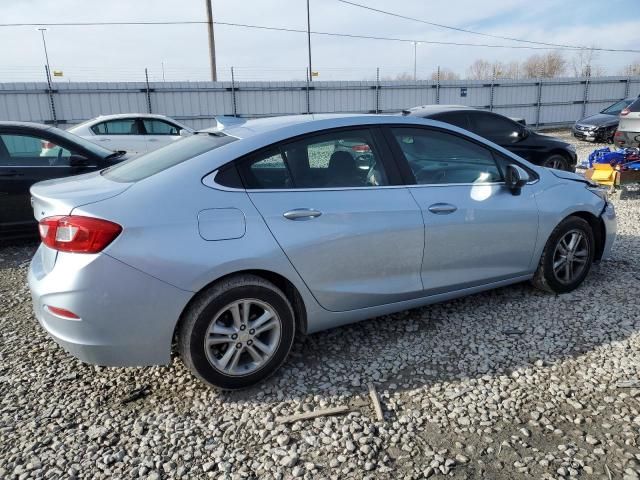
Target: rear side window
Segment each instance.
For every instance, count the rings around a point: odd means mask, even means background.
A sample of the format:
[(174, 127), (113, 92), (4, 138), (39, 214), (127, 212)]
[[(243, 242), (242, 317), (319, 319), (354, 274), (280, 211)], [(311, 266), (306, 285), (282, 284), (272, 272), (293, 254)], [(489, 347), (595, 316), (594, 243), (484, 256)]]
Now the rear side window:
[(329, 188), (372, 187), (389, 184), (388, 177), (379, 152), (370, 131), (365, 128), (355, 130), (342, 130), (311, 136), (274, 148), (240, 163), (239, 169), (247, 189)]
[(137, 135), (141, 134), (138, 122), (136, 119), (119, 119), (115, 120), (107, 121), (94, 125), (91, 129), (96, 135)]
[(440, 121), (468, 130), (470, 129), (468, 118), (466, 112), (447, 112), (440, 114), (435, 115), (431, 118), (434, 120)]
[(627, 108), (630, 112), (639, 112), (640, 110), (640, 98), (638, 98), (630, 104)]
[(400, 147), (415, 177), (418, 184), (460, 184), (498, 182), (503, 180), (501, 172), (490, 150), (474, 143), (459, 136), (435, 130), (410, 128), (392, 128), (392, 132)]
[(136, 158), (128, 160), (102, 171), (104, 177), (117, 182), (136, 182), (160, 172), (206, 152), (211, 151), (238, 139), (221, 133), (202, 133), (178, 140), (160, 149), (155, 150)]
[(481, 136), (491, 139), (508, 139), (513, 133), (521, 130), (522, 126), (503, 116), (496, 114), (484, 112), (473, 112), (469, 114), (472, 122), (472, 126), (471, 130)]

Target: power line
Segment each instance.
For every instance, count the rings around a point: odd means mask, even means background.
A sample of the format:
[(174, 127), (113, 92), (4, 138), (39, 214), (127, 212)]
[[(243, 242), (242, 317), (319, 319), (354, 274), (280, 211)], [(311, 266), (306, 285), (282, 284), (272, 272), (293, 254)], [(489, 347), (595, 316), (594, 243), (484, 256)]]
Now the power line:
[[(317, 35), (348, 38), (367, 39), (411, 43), (415, 42), (424, 44), (492, 48), (546, 50), (568, 50), (573, 51), (586, 49), (583, 47), (568, 46), (564, 47), (542, 46), (544, 47), (516, 45), (484, 44), (460, 42), (426, 40), (379, 36), (317, 31), (311, 30), (311, 34)], [(0, 23), (0, 27), (34, 27), (41, 26), (76, 27), (99, 26), (150, 25), (181, 25), (206, 24), (207, 21), (128, 21), (126, 22), (78, 22), (36, 23)], [(248, 24), (214, 21), (215, 25), (264, 30), (306, 34), (308, 30), (290, 28)], [(593, 50), (609, 52), (626, 53), (640, 53), (639, 49), (618, 49), (594, 48)]]
[(337, 0), (338, 2), (395, 17), (403, 19), (417, 22), (437, 27), (451, 30), (459, 32), (512, 41), (560, 48), (567, 49), (607, 51), (619, 51), (616, 49), (610, 49), (580, 46), (534, 41), (479, 32), (457, 27), (441, 24), (399, 14), (361, 4), (347, 0)]

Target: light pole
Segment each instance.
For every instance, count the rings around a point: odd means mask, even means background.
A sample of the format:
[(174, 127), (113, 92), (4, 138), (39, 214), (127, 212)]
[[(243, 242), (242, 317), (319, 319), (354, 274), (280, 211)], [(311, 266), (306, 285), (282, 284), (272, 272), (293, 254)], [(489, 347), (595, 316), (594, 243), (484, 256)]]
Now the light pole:
[(48, 30), (47, 28), (38, 28), (37, 30), (41, 32), (44, 50), (47, 68), (47, 74), (49, 82), (51, 81), (51, 72), (48, 55), (45, 37), (44, 32)]
[(417, 79), (417, 45), (421, 42), (415, 42), (414, 40), (413, 44), (414, 48), (414, 73), (413, 77), (415, 82)]
[(313, 76), (311, 56), (311, 48), (310, 25), (310, 15), (309, 0), (307, 0), (306, 4), (307, 8), (307, 25), (308, 47), (308, 63), (309, 77), (309, 81), (312, 81)]

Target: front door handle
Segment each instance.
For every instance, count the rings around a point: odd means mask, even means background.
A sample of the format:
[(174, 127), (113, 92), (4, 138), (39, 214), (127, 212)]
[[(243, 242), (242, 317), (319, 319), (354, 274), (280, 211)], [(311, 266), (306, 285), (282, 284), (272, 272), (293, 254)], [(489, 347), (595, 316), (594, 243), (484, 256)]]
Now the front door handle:
[(432, 213), (440, 215), (450, 214), (456, 211), (457, 207), (453, 205), (446, 203), (436, 203), (428, 207), (428, 210)]
[(17, 171), (13, 170), (8, 170), (10, 171), (4, 171), (0, 172), (0, 177), (11, 177), (22, 176)]
[(284, 217), (290, 220), (306, 220), (318, 217), (323, 213), (315, 209), (303, 208), (299, 208), (288, 211), (283, 214)]

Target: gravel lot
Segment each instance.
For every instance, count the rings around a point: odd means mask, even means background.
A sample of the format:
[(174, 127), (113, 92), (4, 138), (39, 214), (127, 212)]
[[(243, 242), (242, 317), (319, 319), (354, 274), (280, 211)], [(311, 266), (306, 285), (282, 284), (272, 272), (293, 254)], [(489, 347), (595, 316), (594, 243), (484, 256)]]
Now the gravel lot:
[[(297, 341), (288, 363), (268, 382), (254, 389), (226, 394), (208, 388), (192, 378), (177, 359), (168, 367), (117, 369), (91, 367), (71, 358), (42, 332), (32, 314), (25, 273), (35, 244), (0, 248), (0, 478), (256, 478), (418, 478), (435, 477), (503, 479), (580, 477), (610, 479), (640, 479), (640, 390), (625, 382), (640, 378), (640, 192), (634, 190), (618, 202), (619, 236), (611, 260), (594, 269), (582, 288), (571, 294), (553, 297), (522, 284), (317, 334)], [(276, 416), (355, 403), (353, 413), (282, 425), (275, 422)], [(382, 402), (385, 422), (377, 421), (367, 393), (368, 382), (375, 384)]]

